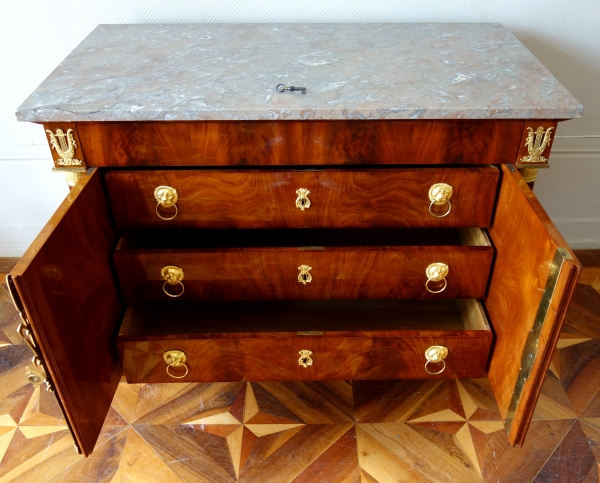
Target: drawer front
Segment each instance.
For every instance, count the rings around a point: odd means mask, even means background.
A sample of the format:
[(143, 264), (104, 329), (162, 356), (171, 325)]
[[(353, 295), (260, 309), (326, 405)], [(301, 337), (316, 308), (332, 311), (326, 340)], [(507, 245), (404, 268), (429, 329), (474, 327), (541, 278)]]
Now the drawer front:
[[(409, 379), (475, 377), (483, 377), (491, 343), (491, 332), (478, 330), (480, 336), (416, 337), (300, 337), (277, 339), (270, 338), (181, 340), (158, 340), (139, 342), (119, 342), (119, 348), (123, 358), (124, 372), (129, 383), (207, 382), (243, 381), (351, 380), (370, 379)], [(438, 374), (429, 374), (425, 368), (426, 361), (425, 352), (430, 346), (444, 346), (449, 350), (444, 364), (429, 364), (427, 368), (431, 373), (442, 371)], [(185, 353), (188, 374), (183, 366), (168, 367), (163, 357), (167, 350), (178, 350)], [(306, 364), (312, 363), (306, 367), (300, 364), (301, 357)], [(309, 355), (300, 351), (311, 351)], [(171, 376), (184, 376), (180, 379)]]
[[(290, 248), (255, 250), (215, 250), (197, 253), (130, 253), (117, 251), (114, 258), (124, 298), (128, 303), (139, 302), (178, 300), (315, 300), (333, 299), (484, 298), (493, 254), (492, 246), (449, 246), (445, 247), (382, 247), (378, 250), (368, 247), (351, 250), (301, 250)], [(448, 268), (448, 274), (441, 280), (430, 279), (426, 270), (432, 263), (444, 263)], [(182, 270), (183, 279), (169, 283), (164, 267), (177, 267)]]
[[(490, 164), (513, 163), (517, 156), (525, 124), (522, 120), (454, 120), (445, 120), (324, 121), (214, 122), (117, 122), (105, 123), (89, 122), (77, 123), (76, 128), (83, 150), (96, 167), (224, 166), (359, 165), (472, 164)], [(44, 128), (54, 130), (62, 125), (47, 124)]]
[[(418, 168), (396, 169), (299, 171), (211, 170), (110, 171), (105, 175), (117, 227), (121, 229), (152, 228), (302, 228), (487, 227), (490, 223), (498, 181), (498, 170), (491, 166), (465, 168)], [(450, 185), (453, 191), (449, 203), (432, 204), (429, 194), (432, 186), (439, 183)], [(160, 203), (155, 196), (155, 189), (164, 186), (176, 189), (176, 194)]]

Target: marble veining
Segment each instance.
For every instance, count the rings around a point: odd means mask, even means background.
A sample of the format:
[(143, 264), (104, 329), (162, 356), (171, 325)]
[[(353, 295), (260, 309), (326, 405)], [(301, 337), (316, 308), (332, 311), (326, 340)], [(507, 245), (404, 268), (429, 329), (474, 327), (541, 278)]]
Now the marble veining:
[[(35, 122), (70, 121), (265, 120), (344, 119), (502, 119), (527, 118), (565, 119), (582, 116), (583, 107), (535, 57), (501, 24), (139, 24), (135, 25), (99, 25), (42, 83), (17, 110), (17, 120)], [(308, 88), (306, 95), (296, 92), (277, 93), (274, 88), (280, 83)]]

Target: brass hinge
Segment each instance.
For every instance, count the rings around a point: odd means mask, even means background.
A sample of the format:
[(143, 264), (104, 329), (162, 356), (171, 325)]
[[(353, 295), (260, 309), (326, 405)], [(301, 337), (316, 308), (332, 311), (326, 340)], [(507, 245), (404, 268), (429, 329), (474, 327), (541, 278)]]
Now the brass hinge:
[(536, 315), (533, 326), (528, 335), (521, 357), (520, 371), (513, 392), (511, 400), (505, 419), (505, 428), (508, 435), (510, 432), (516, 411), (519, 405), (526, 381), (530, 378), (533, 367), (538, 354), (538, 344), (550, 306), (559, 278), (561, 271), (566, 260), (573, 260), (569, 250), (560, 246), (556, 251)]
[(48, 391), (54, 393), (54, 388), (41, 354), (37, 345), (26, 313), (11, 276), (7, 275), (6, 279), (9, 292), (13, 302), (18, 312), (21, 322), (16, 331), (29, 347), (33, 353), (32, 363), (34, 364), (34, 369), (27, 368), (27, 379), (35, 385), (45, 384)]
[[(44, 383), (47, 391), (54, 393), (54, 386), (34, 336), (23, 304), (17, 291), (12, 278), (10, 274), (6, 276), (7, 287), (13, 303), (19, 315), (21, 322), (16, 331), (29, 347), (33, 353), (32, 363), (34, 364), (34, 368), (26, 367), (26, 379), (36, 387)], [(56, 396), (57, 400), (62, 411), (65, 416), (65, 420), (73, 438), (75, 449), (79, 455), (82, 453), (70, 423), (67, 418), (62, 404), (57, 395)]]

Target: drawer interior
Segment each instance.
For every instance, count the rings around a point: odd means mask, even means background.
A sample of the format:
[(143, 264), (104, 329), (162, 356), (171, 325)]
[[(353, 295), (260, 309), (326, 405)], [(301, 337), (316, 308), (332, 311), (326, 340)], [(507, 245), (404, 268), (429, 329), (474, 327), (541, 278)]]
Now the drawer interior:
[[(123, 296), (127, 303), (178, 301), (227, 300), (317, 300), (459, 298), (484, 298), (493, 254), (493, 249), (484, 231), (478, 228), (451, 230), (354, 230), (305, 229), (298, 230), (182, 230), (167, 234), (159, 231), (131, 231), (121, 237), (114, 254), (115, 264)], [(427, 268), (436, 264), (447, 268), (447, 279), (428, 282)], [(167, 287), (166, 270), (177, 271), (182, 279)], [(298, 276), (303, 276), (309, 281), (302, 283)]]
[(227, 249), (252, 248), (279, 249), (284, 248), (305, 249), (334, 248), (351, 249), (358, 247), (369, 248), (401, 246), (445, 246), (492, 247), (489, 238), (482, 228), (462, 228), (458, 229), (293, 229), (280, 230), (276, 229), (252, 230), (178, 230), (167, 234), (163, 231), (147, 230), (134, 230), (125, 232), (120, 238), (115, 251), (117, 255), (125, 253), (145, 253), (157, 251), (164, 252), (182, 251), (191, 252), (217, 248), (220, 252)]
[[(165, 236), (156, 231), (132, 231), (122, 235), (115, 252), (115, 261), (126, 300), (130, 301), (117, 341), (128, 382), (173, 382), (165, 357), (170, 350), (181, 351), (187, 358), (185, 381), (394, 379), (441, 377), (480, 377), (484, 374), (492, 339), (492, 333), (480, 302), (473, 298), (455, 299), (454, 291), (444, 299), (425, 291), (424, 267), (439, 257), (465, 256), (472, 266), (468, 283), (475, 286), (475, 275), (486, 281), (493, 249), (484, 230), (475, 228), (452, 230), (324, 230), (181, 230)], [(165, 263), (184, 267), (186, 296), (161, 302), (160, 269)], [(448, 349), (448, 360), (439, 373), (426, 371), (425, 353), (437, 346)], [(354, 260), (364, 259), (324, 258), (328, 252), (377, 261), (366, 274), (356, 271)], [(299, 282), (296, 266), (305, 261), (314, 267), (314, 281), (306, 285)], [(298, 352), (308, 351), (314, 354), (315, 365), (308, 368), (299, 365)], [(399, 270), (393, 262), (420, 263), (413, 277), (409, 265)], [(412, 296), (407, 287), (416, 287), (428, 296), (428, 300)], [(347, 291), (348, 297), (331, 291), (333, 286)], [(451, 291), (459, 282), (456, 275), (448, 284)], [(329, 274), (330, 262), (341, 263)], [(300, 291), (302, 298), (295, 296), (293, 290)]]
[(271, 301), (267, 304), (257, 301), (241, 302), (190, 302), (177, 304), (161, 303), (133, 305), (128, 308), (119, 335), (119, 341), (192, 338), (289, 337), (300, 335), (342, 335), (350, 337), (369, 336), (413, 336), (438, 334), (467, 335), (490, 332), (490, 328), (480, 302), (474, 299), (429, 301), (409, 300), (300, 301)]
[[(117, 342), (128, 382), (173, 382), (176, 375), (181, 382), (225, 381), (257, 381), (399, 379), (466, 377), (483, 377), (493, 336), (479, 301), (471, 299), (460, 301), (356, 301), (249, 302), (205, 302), (174, 304), (146, 304), (129, 306)], [(447, 356), (442, 362), (427, 366), (427, 352), (439, 348), (446, 350)], [(185, 366), (171, 367), (167, 362), (168, 354), (173, 352), (185, 355)], [(312, 362), (305, 368), (299, 355), (308, 353)]]

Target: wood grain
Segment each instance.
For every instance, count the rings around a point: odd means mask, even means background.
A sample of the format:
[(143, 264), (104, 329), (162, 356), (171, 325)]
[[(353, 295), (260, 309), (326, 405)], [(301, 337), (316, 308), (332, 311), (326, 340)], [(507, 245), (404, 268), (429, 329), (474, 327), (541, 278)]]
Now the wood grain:
[(357, 439), (355, 427), (352, 427), (328, 449), (300, 474), (291, 483), (313, 483), (323, 478), (323, 475), (332, 475), (327, 477), (333, 483), (361, 483), (359, 464), (358, 463)]
[[(568, 247), (519, 173), (511, 166), (503, 166), (500, 192), (494, 220), (489, 233), (497, 253), (487, 297), (484, 302), (496, 335), (488, 376), (496, 397), (502, 416), (506, 416), (520, 369), (522, 352), (529, 333), (533, 325), (548, 275), (557, 247)], [(526, 383), (518, 406), (509, 437), (512, 444), (522, 444), (559, 334), (562, 323), (576, 284), (580, 266), (571, 251), (574, 260), (566, 260), (539, 339), (537, 356), (530, 377)]]
[(123, 309), (117, 290), (112, 265), (111, 254), (116, 238), (100, 174), (96, 171), (86, 175), (67, 197), (12, 271), (11, 274), (31, 324), (33, 332), (49, 370), (66, 417), (84, 454), (91, 453), (110, 405), (121, 375), (119, 360), (115, 345), (115, 334)]
[[(494, 166), (464, 168), (347, 169), (328, 169), (316, 171), (264, 170), (166, 170), (108, 171), (105, 176), (118, 229), (162, 228), (324, 228), (421, 227), (489, 227), (497, 188), (498, 170)], [(439, 218), (429, 214), (429, 190), (434, 183), (447, 183), (453, 187), (452, 208), (447, 216)], [(157, 203), (154, 197), (155, 187), (167, 185), (176, 189), (179, 196), (178, 213), (174, 219), (167, 221), (160, 219), (156, 213)], [(310, 208), (301, 211), (296, 205), (298, 188), (309, 189)], [(162, 217), (167, 218), (175, 214), (174, 209), (166, 209)]]
[[(491, 342), (491, 333), (487, 338), (475, 338), (460, 336), (452, 337), (392, 338), (388, 337), (368, 339), (356, 338), (300, 338), (280, 339), (275, 349), (270, 339), (175, 340), (124, 343), (123, 364), (128, 383), (167, 383), (176, 381), (166, 374), (166, 365), (162, 358), (164, 351), (175, 349), (183, 351), (187, 354), (190, 372), (183, 380), (190, 382), (245, 381), (294, 381), (364, 379), (420, 379), (433, 377), (446, 378), (483, 376)], [(426, 361), (424, 351), (434, 345), (442, 345), (450, 349), (445, 372), (437, 376), (430, 376), (423, 368)], [(299, 350), (312, 350), (314, 364), (306, 369), (298, 364)], [(442, 366), (436, 365), (430, 370), (440, 370)]]
[[(322, 235), (317, 231), (307, 230), (292, 234), (287, 231), (269, 230), (260, 240), (253, 231), (246, 236), (241, 232), (201, 232), (200, 246), (187, 242), (194, 248), (148, 249), (147, 245), (157, 243), (160, 233), (138, 235), (138, 244), (128, 237), (120, 242), (113, 255), (123, 295), (128, 303), (147, 301), (168, 301), (172, 299), (162, 291), (165, 282), (160, 273), (163, 267), (173, 265), (183, 269), (185, 292), (176, 300), (310, 300), (333, 299), (393, 299), (412, 298), (431, 299), (462, 298), (484, 298), (493, 254), (492, 246), (435, 246), (441, 240), (433, 233), (424, 233), (421, 237), (426, 245), (410, 245), (411, 239), (416, 235), (404, 232), (363, 232), (354, 237), (352, 232), (327, 231)], [(425, 288), (428, 281), (426, 270), (430, 263), (444, 262), (449, 268), (446, 288), (440, 293), (431, 293)], [(304, 284), (298, 282), (300, 265), (311, 266), (312, 282)], [(295, 241), (318, 249), (301, 249), (285, 245)], [(409, 243), (409, 246), (369, 246), (369, 243)], [(223, 239), (227, 239), (226, 243), (238, 242), (242, 247), (220, 248)], [(442, 282), (429, 282), (432, 290), (442, 290)], [(167, 286), (170, 293), (177, 294), (183, 289), (179, 286)], [(265, 247), (252, 247), (256, 241), (273, 245)], [(178, 244), (171, 234), (164, 244)], [(332, 237), (336, 246), (323, 246)], [(361, 246), (342, 246), (348, 243), (361, 243)], [(153, 240), (145, 244), (147, 238)]]
[(211, 122), (153, 122), (77, 123), (77, 128), (89, 167), (214, 166), (384, 164), (493, 164), (514, 162), (523, 132), (523, 121), (438, 120), (434, 121), (343, 121)]
[[(441, 438), (436, 441), (431, 441), (415, 428), (403, 423), (387, 424), (388, 425), (370, 424), (359, 424), (359, 432), (363, 432), (364, 441), (374, 445), (380, 457), (365, 458), (364, 452), (359, 459), (361, 466), (365, 466), (370, 470), (370, 474), (376, 474), (379, 481), (394, 481), (394, 476), (399, 475), (403, 479), (395, 481), (415, 481), (419, 482), (434, 481), (445, 481), (472, 483), (478, 483), (482, 481), (480, 474), (460, 448), (460, 439), (454, 438), (449, 438), (442, 443)], [(427, 457), (432, 458), (437, 464), (422, 465), (421, 462)], [(400, 453), (404, 458), (389, 458), (388, 452)], [(419, 469), (419, 473), (413, 476), (415, 467)], [(398, 474), (390, 470), (398, 468)], [(398, 460), (402, 461), (404, 465), (398, 465)], [(364, 442), (359, 448), (365, 448)], [(366, 464), (369, 459), (375, 460)], [(377, 468), (380, 464), (384, 468)]]
[(584, 267), (600, 267), (600, 250), (574, 250), (574, 252)]
[[(418, 325), (415, 320), (411, 329), (401, 331), (402, 319), (411, 319), (409, 307), (415, 303), (404, 304), (404, 313), (401, 302), (384, 304), (383, 310), (356, 310), (357, 302), (354, 307), (320, 309), (312, 305), (271, 304), (268, 311), (262, 309), (263, 324), (254, 324), (251, 305), (209, 304), (207, 310), (200, 304), (135, 306), (128, 311), (118, 341), (128, 382), (170, 382), (174, 380), (167, 375), (163, 354), (166, 350), (175, 349), (186, 352), (190, 373), (181, 381), (281, 381), (369, 379), (409, 379), (461, 377), (480, 377), (484, 372), (492, 337), (489, 329), (471, 330), (462, 329), (442, 330), (431, 323)], [(430, 376), (424, 369), (426, 349), (434, 344), (448, 347), (447, 367), (440, 375)], [(430, 303), (417, 304), (417, 311), (433, 313), (437, 309), (437, 317), (461, 318), (458, 307), (451, 302), (432, 308)], [(342, 318), (348, 313), (356, 313), (354, 320), (346, 317), (346, 328), (336, 331), (331, 314), (335, 310), (342, 310)], [(313, 365), (305, 368), (298, 364), (300, 349), (313, 351)], [(295, 329), (321, 330), (324, 335), (299, 335)], [(308, 320), (306, 325), (293, 321), (295, 314)], [(177, 323), (165, 325), (164, 320), (173, 320)], [(237, 332), (245, 324), (248, 332)], [(208, 334), (210, 326), (214, 332)]]
[[(161, 303), (133, 305), (128, 309), (119, 333), (119, 341), (156, 340), (195, 338), (219, 339), (226, 338), (283, 338), (293, 335), (309, 335), (316, 331), (326, 336), (363, 337), (394, 336), (397, 330), (410, 337), (441, 335), (479, 334), (490, 330), (479, 303), (471, 299), (459, 302), (452, 300), (426, 301), (411, 300), (311, 301), (272, 301), (267, 304), (259, 301), (243, 302), (184, 302), (177, 304)], [(469, 311), (462, 304), (477, 306), (480, 320), (476, 324), (465, 316)]]

